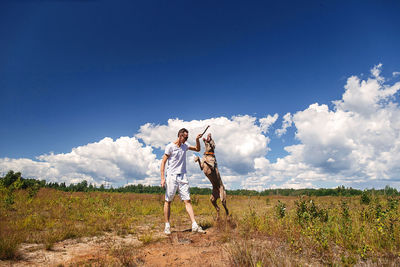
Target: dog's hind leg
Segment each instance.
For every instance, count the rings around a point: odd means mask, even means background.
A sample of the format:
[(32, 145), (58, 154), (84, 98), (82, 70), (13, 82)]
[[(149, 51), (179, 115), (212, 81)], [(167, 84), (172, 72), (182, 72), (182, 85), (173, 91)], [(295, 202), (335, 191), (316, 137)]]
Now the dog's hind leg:
[(226, 200), (225, 198), (222, 202), (222, 204), (225, 210), (227, 217), (229, 214), (229, 212), (226, 204)]
[(220, 209), (218, 205), (217, 204), (217, 198), (213, 195), (211, 195), (210, 200), (215, 208), (217, 212), (217, 221), (219, 218), (219, 213)]
[(229, 212), (226, 205), (226, 192), (223, 184), (222, 181), (218, 168), (215, 168), (216, 174), (217, 179), (219, 184), (219, 189), (218, 194), (221, 199), (221, 201), (226, 213), (226, 215), (229, 215)]
[(226, 192), (224, 187), (223, 184), (220, 188), (220, 196), (222, 204), (225, 210), (227, 217), (229, 214), (229, 212), (226, 205)]

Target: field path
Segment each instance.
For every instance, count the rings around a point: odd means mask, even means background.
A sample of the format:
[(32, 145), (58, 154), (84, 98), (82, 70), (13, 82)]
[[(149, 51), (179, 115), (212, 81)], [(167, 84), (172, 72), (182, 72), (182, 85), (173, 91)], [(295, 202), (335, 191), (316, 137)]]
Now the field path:
[(205, 234), (193, 233), (189, 230), (191, 229), (174, 231), (168, 237), (161, 232), (154, 237), (155, 241), (145, 245), (134, 235), (129, 235), (122, 237), (109, 233), (102, 236), (73, 239), (65, 240), (61, 242), (55, 243), (51, 250), (45, 250), (42, 244), (22, 244), (19, 250), (21, 259), (17, 261), (0, 261), (0, 266), (100, 266), (109, 265), (118, 266), (123, 265), (128, 262), (134, 265), (143, 266), (228, 266), (226, 257), (223, 248), (223, 244), (220, 240), (220, 236), (216, 228), (208, 228)]
[(157, 242), (144, 247), (141, 251), (137, 259), (146, 266), (229, 266), (223, 249), (223, 245), (220, 239), (216, 228), (208, 228), (206, 234), (193, 233), (189, 231), (181, 231), (173, 232), (169, 237)]

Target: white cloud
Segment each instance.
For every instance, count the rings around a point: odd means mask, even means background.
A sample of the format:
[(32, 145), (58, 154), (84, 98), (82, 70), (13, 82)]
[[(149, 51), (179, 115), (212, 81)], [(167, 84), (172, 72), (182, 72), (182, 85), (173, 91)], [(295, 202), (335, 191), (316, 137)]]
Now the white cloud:
[(378, 110), (386, 107), (388, 103), (392, 101), (394, 95), (400, 88), (400, 82), (397, 83), (391, 86), (383, 84), (384, 78), (379, 76), (381, 71), (381, 63), (372, 69), (371, 72), (373, 77), (363, 80), (355, 76), (350, 77), (347, 81), (342, 99), (337, 101), (333, 101), (337, 110), (341, 110), (345, 112), (351, 112), (363, 116), (368, 116), (374, 113)]
[(400, 110), (393, 97), (400, 88), (400, 83), (389, 86), (381, 83), (384, 79), (379, 76), (381, 64), (370, 70), (374, 77), (362, 82), (356, 77), (350, 77), (345, 87), (346, 91), (343, 95), (343, 99), (335, 102), (335, 109), (330, 111), (326, 105), (312, 104), (306, 110), (297, 112), (292, 118), (297, 129), (296, 137), (300, 140), (303, 145), (300, 155), (300, 161), (322, 170), (328, 174), (345, 174), (351, 177), (365, 177), (365, 179), (387, 179), (394, 175), (391, 165), (398, 154), (397, 145), (400, 141)]
[(269, 115), (265, 118), (263, 118), (259, 119), (261, 129), (263, 133), (267, 134), (269, 130), (270, 127), (275, 123), (278, 118), (278, 114), (276, 113), (275, 112), (274, 116)]
[(372, 73), (373, 78), (380, 82), (383, 82), (384, 80), (384, 78), (380, 76), (381, 73), (382, 63), (378, 63), (380, 64), (374, 66), (371, 70), (371, 75)]
[[(178, 119), (171, 119), (165, 124), (158, 125), (149, 123), (142, 125), (135, 137), (122, 137), (118, 139), (105, 138), (98, 142), (74, 148), (69, 153), (41, 155), (36, 160), (0, 158), (0, 171), (14, 170), (22, 172), (24, 176), (61, 182), (78, 182), (84, 179), (99, 184), (105, 177), (118, 184), (127, 182), (154, 185), (159, 185), (159, 168), (160, 162), (153, 149), (164, 149), (167, 143), (175, 140), (178, 130), (183, 127), (188, 129), (190, 133), (188, 143), (194, 146), (196, 135), (204, 130), (208, 124), (216, 144), (216, 155), (223, 180), (227, 188), (236, 188), (240, 187), (249, 189), (319, 187), (325, 187), (342, 185), (364, 187), (391, 185), (399, 185), (400, 161), (400, 109), (396, 98), (400, 89), (400, 82), (389, 84), (381, 75), (382, 63), (371, 68), (371, 76), (364, 79), (354, 76), (348, 78), (342, 98), (332, 102), (334, 106), (331, 110), (328, 105), (317, 103), (311, 104), (307, 109), (283, 115), (282, 128), (276, 130), (275, 134), (279, 137), (286, 133), (288, 127), (295, 127), (298, 144), (283, 147), (289, 154), (272, 162), (266, 158), (269, 148), (270, 139), (268, 135), (272, 126), (278, 119), (278, 114), (270, 115), (260, 119), (249, 115), (186, 121)], [(188, 174), (192, 186), (211, 186), (189, 152), (188, 163)]]
[[(400, 109), (394, 95), (400, 90), (400, 82), (390, 85), (384, 83), (384, 78), (380, 77), (381, 69), (381, 63), (371, 70), (372, 77), (362, 80), (354, 75), (348, 79), (342, 99), (334, 102), (334, 107), (331, 111), (327, 105), (315, 103), (311, 105), (305, 110), (296, 112), (292, 117), (296, 130), (296, 138), (301, 144), (285, 147), (289, 155), (272, 163), (259, 158), (255, 162), (257, 171), (253, 174), (268, 178), (268, 182), (280, 186), (288, 186), (317, 184), (345, 184), (349, 185), (358, 184), (368, 185), (375, 181), (379, 181), (383, 184), (394, 182), (398, 179), (400, 156)], [(285, 183), (276, 183), (282, 181)], [(262, 182), (262, 178), (258, 180)]]
[(216, 144), (217, 159), (220, 165), (225, 167), (229, 172), (242, 174), (247, 173), (254, 169), (254, 160), (256, 157), (265, 156), (268, 150), (268, 144), (270, 139), (263, 134), (273, 122), (277, 115), (276, 113), (273, 117), (269, 116), (264, 120), (260, 121), (260, 126), (257, 125), (257, 118), (250, 116), (234, 116), (231, 118), (221, 117), (202, 120), (185, 121), (177, 119), (169, 119), (167, 125), (161, 125), (147, 124), (141, 127), (136, 137), (142, 139), (147, 145), (163, 149), (167, 143), (175, 140), (177, 133), (180, 128), (186, 128), (189, 132), (189, 137), (188, 144), (195, 145), (195, 138), (198, 133), (202, 133), (206, 126), (211, 125), (207, 132), (212, 134)]
[[(118, 139), (105, 138), (98, 142), (92, 143), (74, 148), (68, 153), (40, 155), (37, 160), (23, 159), (0, 159), (0, 170), (5, 171), (11, 169), (22, 172), (24, 176), (61, 182), (74, 183), (86, 180), (93, 183), (100, 184), (106, 179), (115, 184), (138, 183), (149, 185), (158, 185), (160, 181), (159, 175), (160, 159), (156, 158), (153, 148), (164, 149), (166, 144), (175, 140), (178, 130), (183, 127), (188, 129), (190, 133), (188, 143), (195, 146), (195, 138), (198, 133), (202, 133), (206, 126), (210, 125), (209, 131), (216, 143), (217, 160), (226, 185), (231, 188), (236, 187), (241, 182), (242, 176), (254, 170), (254, 158), (263, 157), (267, 154), (269, 139), (262, 133), (277, 119), (278, 115), (268, 116), (257, 125), (257, 118), (250, 116), (235, 116), (231, 118), (221, 117), (202, 120), (185, 121), (178, 119), (170, 119), (166, 125), (144, 124), (134, 137), (122, 137)], [(199, 168), (198, 164), (194, 162), (189, 152), (187, 165), (191, 184), (197, 186), (210, 186), (209, 182)], [(139, 143), (140, 138), (146, 145)]]
[(281, 129), (277, 129), (275, 132), (278, 137), (280, 137), (287, 132), (287, 128), (291, 127), (292, 125), (292, 117), (291, 113), (286, 113), (283, 118), (282, 127)]
[(84, 180), (101, 185), (105, 178), (114, 183), (124, 183), (128, 180), (144, 178), (158, 177), (159, 163), (151, 147), (142, 145), (135, 137), (121, 137), (115, 140), (109, 138), (105, 138), (98, 142), (85, 145), (74, 148), (68, 153), (42, 155), (37, 157), (37, 161), (26, 159), (0, 159), (0, 169), (7, 170), (21, 171), (25, 176), (54, 181), (70, 183), (75, 183)]

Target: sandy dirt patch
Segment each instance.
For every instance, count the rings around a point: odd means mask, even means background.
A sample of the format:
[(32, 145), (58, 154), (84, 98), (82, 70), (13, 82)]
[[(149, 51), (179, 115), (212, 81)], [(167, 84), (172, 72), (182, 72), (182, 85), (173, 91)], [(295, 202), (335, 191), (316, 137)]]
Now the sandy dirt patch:
[(46, 250), (42, 244), (22, 244), (19, 250), (21, 259), (17, 261), (0, 261), (0, 266), (72, 266), (87, 265), (98, 266), (110, 264), (116, 266), (127, 264), (143, 266), (228, 266), (227, 259), (223, 250), (223, 246), (216, 228), (208, 228), (205, 234), (193, 233), (188, 229), (179, 229), (166, 236), (162, 232), (154, 234), (149, 243), (145, 244), (141, 241), (139, 241), (137, 235), (127, 235), (123, 237), (110, 233), (100, 236), (65, 240), (61, 242), (55, 243), (51, 250)]
[(137, 261), (146, 266), (229, 266), (226, 256), (223, 249), (223, 245), (221, 241), (218, 233), (215, 228), (208, 228), (206, 234), (193, 233), (189, 231), (181, 231), (173, 232), (169, 237), (157, 242), (144, 247), (138, 252)]

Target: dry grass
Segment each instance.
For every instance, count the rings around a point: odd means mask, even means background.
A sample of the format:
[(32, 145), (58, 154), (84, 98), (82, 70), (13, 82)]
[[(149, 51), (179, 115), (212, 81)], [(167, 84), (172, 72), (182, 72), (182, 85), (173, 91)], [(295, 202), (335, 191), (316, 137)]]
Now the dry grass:
[[(203, 228), (216, 227), (220, 233), (219, 239), (233, 266), (298, 265), (352, 265), (356, 264), (377, 265), (381, 264), (396, 265), (400, 258), (400, 225), (399, 198), (372, 197), (370, 202), (360, 201), (360, 197), (322, 197), (306, 198), (273, 196), (269, 197), (228, 196), (227, 204), (232, 214), (227, 218), (223, 215), (219, 221), (215, 221), (215, 211), (209, 200), (209, 196), (194, 196), (194, 211)], [(18, 245), (23, 242), (43, 244), (44, 248), (51, 250), (55, 243), (64, 239), (88, 236), (101, 235), (105, 232), (113, 232), (119, 235), (135, 234), (144, 245), (158, 241), (157, 232), (161, 232), (163, 227), (163, 196), (155, 195), (94, 192), (86, 193), (71, 193), (42, 188), (33, 198), (27, 191), (20, 190), (13, 193), (13, 203), (9, 204), (10, 195), (0, 193), (0, 259), (18, 259)], [(108, 258), (94, 260), (93, 265), (97, 266), (116, 265), (132, 266), (141, 262), (132, 262), (133, 257), (128, 247), (111, 248)], [(183, 204), (177, 198), (172, 205), (172, 227), (183, 227), (190, 224)]]
[(4, 229), (0, 235), (0, 259), (3, 259), (16, 260), (19, 258), (19, 254), (17, 250), (18, 246), (21, 242), (21, 241), (16, 234), (3, 233)]

